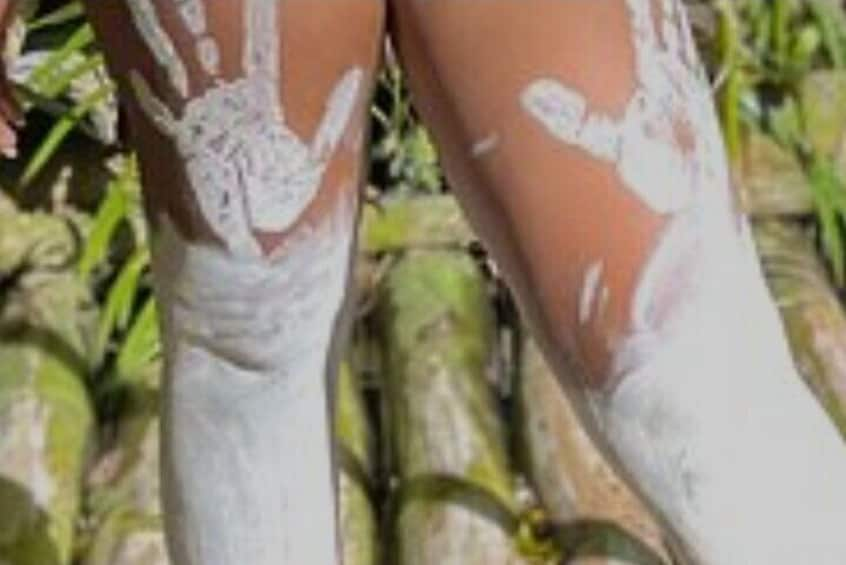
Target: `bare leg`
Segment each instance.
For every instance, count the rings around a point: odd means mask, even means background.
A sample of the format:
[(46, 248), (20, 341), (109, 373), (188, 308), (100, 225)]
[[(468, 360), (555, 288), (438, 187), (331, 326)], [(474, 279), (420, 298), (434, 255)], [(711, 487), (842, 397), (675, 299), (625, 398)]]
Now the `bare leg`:
[(777, 315), (761, 277), (745, 220), (735, 209), (718, 127), (680, 3), (675, 0), (526, 1), (393, 0), (394, 29), (415, 97), (443, 150), (448, 173), (467, 210), (501, 264), (549, 357), (559, 366), (575, 362), (585, 377), (581, 383), (568, 383), (599, 441), (608, 446), (623, 470), (699, 561), (718, 565), (817, 563), (834, 565), (846, 559), (846, 485), (846, 447), (795, 372)]
[(120, 82), (140, 160), (148, 213), (153, 229), (154, 272), (163, 325), (166, 362), (163, 467), (166, 530), (173, 560), (176, 565), (332, 565), (338, 561), (326, 378), (345, 297), (361, 177), (366, 110), (381, 42), (382, 6), (377, 0), (336, 0), (332, 2), (247, 0), (128, 0), (124, 2), (90, 1), (90, 12)]

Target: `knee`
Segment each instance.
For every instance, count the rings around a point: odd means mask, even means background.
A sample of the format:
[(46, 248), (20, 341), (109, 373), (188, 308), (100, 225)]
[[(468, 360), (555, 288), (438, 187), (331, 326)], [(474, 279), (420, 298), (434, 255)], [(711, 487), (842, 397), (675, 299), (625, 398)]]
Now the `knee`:
[(337, 200), (333, 210), (311, 225), (290, 233), (268, 257), (241, 256), (213, 243), (187, 240), (165, 215), (161, 218), (154, 243), (154, 271), (159, 301), (163, 314), (164, 338), (171, 382), (178, 382), (188, 390), (197, 385), (228, 390), (227, 394), (240, 387), (246, 392), (268, 385), (323, 378), (336, 323), (344, 301), (353, 241), (355, 213), (350, 197)]

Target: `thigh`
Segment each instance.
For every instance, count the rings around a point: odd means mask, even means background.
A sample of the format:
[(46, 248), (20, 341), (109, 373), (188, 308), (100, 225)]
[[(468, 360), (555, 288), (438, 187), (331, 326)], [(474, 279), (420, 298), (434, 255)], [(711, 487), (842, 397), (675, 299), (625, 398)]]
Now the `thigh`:
[[(701, 200), (711, 200), (730, 231), (733, 215), (720, 138), (709, 95), (679, 3), (667, 0), (545, 0), (509, 1), (432, 0), (425, 2), (394, 0), (392, 25), (417, 103), (444, 150), (443, 159), (460, 198), (510, 278), (535, 326), (582, 365), (591, 385), (604, 386), (620, 376), (613, 358), (629, 338), (657, 321), (672, 302), (686, 270), (669, 268), (647, 277), (648, 264), (676, 219), (692, 227), (691, 209), (702, 210)], [(639, 282), (650, 286), (646, 303), (637, 304)]]
[[(382, 0), (356, 0), (263, 2), (254, 0), (209, 1), (205, 0), (128, 0), (113, 2), (88, 1), (88, 12), (106, 53), (109, 67), (118, 82), (132, 140), (139, 154), (146, 201), (153, 226), (164, 213), (189, 237), (254, 248), (253, 238), (267, 255), (294, 226), (318, 219), (342, 194), (355, 192), (360, 180), (368, 101), (380, 55), (383, 12)], [(221, 184), (242, 185), (245, 202), (235, 207), (236, 193), (203, 194), (222, 190)], [(258, 184), (274, 183), (273, 194), (263, 194)], [(227, 211), (214, 199), (230, 201)]]
[[(846, 471), (842, 440), (802, 383), (791, 360), (777, 314), (764, 284), (744, 219), (737, 213), (709, 88), (698, 65), (680, 0), (393, 0), (393, 27), (417, 102), (440, 143), (453, 186), (507, 274), (551, 361), (568, 355), (579, 362), (588, 380), (572, 388), (585, 394), (575, 405), (597, 423), (593, 435), (613, 451), (614, 459), (699, 563), (778, 563), (843, 561), (843, 543), (834, 532), (846, 511), (841, 475)], [(788, 517), (773, 528), (760, 527), (776, 514)]]

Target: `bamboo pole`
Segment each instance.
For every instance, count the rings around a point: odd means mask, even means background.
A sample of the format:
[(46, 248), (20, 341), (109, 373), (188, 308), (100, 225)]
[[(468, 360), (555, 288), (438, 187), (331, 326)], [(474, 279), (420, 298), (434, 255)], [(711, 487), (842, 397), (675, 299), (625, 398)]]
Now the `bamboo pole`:
[(161, 368), (159, 363), (153, 363), (143, 371), (143, 375), (127, 393), (128, 398), (119, 418), (114, 442), (99, 460), (89, 477), (88, 503), (97, 524), (92, 542), (83, 560), (84, 565), (165, 565), (169, 564), (161, 521), (159, 462), (160, 421), (159, 416), (159, 384)]
[(335, 428), (339, 451), (337, 462), (340, 468), (339, 477), (339, 501), (343, 565), (377, 565), (380, 561), (379, 534), (377, 521), (371, 498), (371, 488), (374, 478), (375, 446), (357, 376), (347, 364), (342, 364), (338, 378)]
[(551, 519), (566, 528), (567, 524), (585, 524), (585, 531), (573, 540), (573, 547), (566, 548), (573, 557), (584, 555), (571, 562), (581, 565), (653, 564), (670, 562), (664, 543), (662, 531), (645, 507), (620, 479), (585, 432), (570, 401), (533, 341), (526, 340), (521, 357), (519, 381), (516, 388), (518, 412), (518, 435), (525, 467)]
[(110, 514), (97, 533), (97, 537), (84, 561), (85, 565), (93, 564), (102, 565), (168, 565), (169, 561), (163, 539), (161, 519), (127, 510)]
[(449, 195), (426, 196), (390, 198), (380, 201), (379, 206), (373, 205), (364, 206), (362, 214), (362, 236), (360, 240), (361, 251), (366, 254), (390, 252), (401, 252), (409, 248), (464, 247), (478, 239), (466, 222), (465, 218), (454, 197)]
[(92, 410), (83, 384), (86, 368), (86, 336), (92, 336), (94, 317), (87, 291), (71, 269), (75, 246), (73, 234), (62, 219), (41, 214), (19, 213), (7, 199), (0, 202), (0, 282), (3, 292), (0, 304), (0, 563), (19, 565), (64, 565), (70, 562), (73, 542), (73, 527), (79, 511), (81, 476), (92, 425)]
[(813, 242), (800, 226), (784, 222), (773, 221), (755, 223), (754, 232), (770, 288), (779, 307), (796, 363), (801, 374), (836, 424), (842, 434), (846, 437), (846, 313), (816, 253)]
[(513, 547), (509, 523), (516, 505), (504, 447), (502, 426), (485, 376), (492, 352), (493, 320), (484, 282), (473, 261), (465, 254), (446, 251), (417, 251), (411, 251), (388, 273), (378, 314), (385, 336), (386, 374), (385, 387), (390, 435), (400, 486), (395, 496), (393, 532), (396, 545), (396, 563), (404, 565), (475, 565), (524, 563)]
[(798, 158), (792, 151), (781, 146), (772, 138), (759, 131), (752, 130), (746, 132), (739, 163), (740, 196), (743, 209), (753, 217), (760, 218), (779, 216), (805, 216), (813, 213), (814, 207), (811, 190), (807, 176)]

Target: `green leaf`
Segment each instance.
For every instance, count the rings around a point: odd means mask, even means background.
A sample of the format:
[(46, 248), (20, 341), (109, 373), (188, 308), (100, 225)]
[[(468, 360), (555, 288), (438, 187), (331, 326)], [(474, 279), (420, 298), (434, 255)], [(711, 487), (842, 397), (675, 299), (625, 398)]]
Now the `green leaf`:
[(79, 122), (96, 106), (113, 93), (113, 86), (109, 83), (103, 85), (85, 98), (66, 115), (61, 117), (54, 125), (28, 162), (19, 182), (18, 193), (22, 192), (37, 176), (55, 154), (65, 139)]
[(105, 355), (109, 340), (115, 330), (122, 330), (126, 328), (131, 318), (134, 306), (137, 302), (139, 282), (142, 274), (149, 264), (150, 258), (149, 251), (145, 248), (139, 248), (123, 266), (117, 278), (110, 288), (100, 318), (94, 355), (95, 366), (99, 366), (102, 362)]
[(160, 339), (157, 312), (154, 297), (149, 297), (136, 318), (119, 351), (116, 364), (116, 380), (114, 384), (130, 382), (137, 376), (160, 354)]
[(827, 52), (835, 68), (843, 68), (846, 64), (846, 49), (844, 49), (844, 38), (846, 38), (846, 17), (841, 8), (827, 0), (808, 0), (809, 7), (820, 27)]
[(771, 43), (771, 55), (779, 67), (784, 66), (788, 60), (789, 34), (789, 26), (794, 6), (791, 0), (772, 0), (771, 21), (772, 28)]
[(41, 17), (30, 22), (27, 26), (29, 32), (37, 31), (44, 28), (66, 24), (85, 15), (85, 10), (80, 1), (73, 1), (65, 4), (53, 11)]
[(83, 49), (93, 44), (94, 40), (94, 31), (88, 23), (79, 26), (71, 35), (60, 48), (50, 54), (42, 64), (35, 68), (25, 85), (38, 92), (43, 92), (49, 89), (51, 81), (56, 73), (64, 69), (74, 56), (79, 54)]
[(83, 280), (87, 280), (94, 268), (105, 260), (108, 254), (114, 233), (122, 220), (126, 217), (129, 209), (129, 199), (124, 187), (127, 181), (125, 171), (121, 176), (109, 183), (105, 199), (101, 203), (95, 216), (92, 229), (86, 242), (78, 264), (78, 271)]
[(791, 50), (790, 58), (795, 66), (805, 71), (810, 68), (814, 56), (822, 44), (823, 38), (819, 29), (815, 26), (807, 25), (801, 28), (796, 35)]
[(67, 90), (74, 80), (94, 71), (102, 70), (104, 63), (103, 55), (98, 53), (93, 55), (84, 57), (75, 64), (64, 70), (60, 69), (53, 77), (53, 79), (44, 89), (43, 95), (49, 98), (56, 98)]
[(791, 96), (786, 98), (780, 106), (772, 108), (769, 113), (769, 128), (774, 138), (782, 145), (786, 147), (794, 147), (799, 144), (803, 137), (803, 130), (801, 114), (799, 107), (794, 97)]
[(810, 178), (821, 235), (821, 239), (823, 250), (830, 264), (835, 283), (842, 288), (846, 279), (846, 252), (844, 244), (844, 227), (846, 220), (846, 197), (843, 184), (831, 159), (824, 157), (818, 156), (813, 159), (810, 170)]

